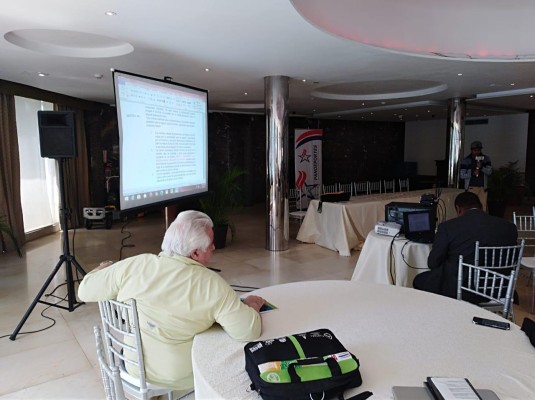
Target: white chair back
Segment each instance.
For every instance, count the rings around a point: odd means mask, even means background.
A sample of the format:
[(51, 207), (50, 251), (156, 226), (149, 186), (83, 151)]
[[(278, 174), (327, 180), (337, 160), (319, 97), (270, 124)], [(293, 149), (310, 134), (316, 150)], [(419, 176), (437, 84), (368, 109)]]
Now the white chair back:
[(462, 291), (473, 293), (486, 299), (496, 307), (501, 307), (500, 312), (504, 318), (509, 318), (509, 314), (512, 306), (512, 301), (514, 289), (515, 275), (515, 270), (511, 271), (509, 276), (502, 274), (494, 270), (477, 266), (463, 262), (462, 254), (459, 258), (458, 283), (458, 289), (457, 298), (462, 301)]
[(404, 178), (406, 179), (399, 179), (399, 190), (402, 191), (409, 191), (409, 178)]
[(395, 179), (391, 179), (393, 180), (384, 180), (383, 183), (384, 192), (387, 193), (392, 192), (390, 193), (394, 193), (396, 188)]
[(369, 182), (365, 181), (367, 182), (355, 182), (353, 183), (354, 189), (354, 194), (355, 196), (362, 195), (368, 195), (369, 193)]
[(519, 240), (524, 240), (525, 244), (525, 248), (521, 262), (521, 266), (530, 269), (530, 274), (528, 280), (528, 286), (530, 281), (532, 285), (532, 296), (531, 313), (535, 313), (535, 281), (534, 277), (535, 267), (535, 206), (533, 210), (534, 215), (518, 215), (513, 211), (513, 221), (517, 228)]
[(342, 184), (344, 183), (339, 183), (338, 186), (340, 191), (346, 192), (350, 193), (351, 196), (353, 196), (353, 185), (350, 183)]
[[(127, 303), (111, 300), (99, 301), (99, 308), (103, 326), (104, 338), (104, 345), (107, 352), (109, 369), (119, 368), (124, 392), (130, 397), (143, 400), (147, 400), (152, 397), (163, 395), (167, 395), (168, 399), (172, 400), (173, 389), (150, 384), (146, 380), (146, 376), (136, 302), (132, 299)], [(134, 367), (139, 378), (126, 371)]]
[(380, 180), (378, 181), (369, 181), (369, 192), (370, 194), (375, 193), (382, 193), (382, 184)]
[(474, 265), (463, 262), (463, 257), (459, 256), (457, 298), (461, 300), (463, 291), (476, 294), (490, 301), (479, 303), (478, 305), (491, 311), (499, 311), (505, 319), (513, 315), (512, 310), (513, 295), (516, 283), (524, 246), (524, 240), (519, 245), (511, 246), (480, 246), (476, 240), (475, 249)]
[(519, 240), (525, 240), (525, 250), (523, 256), (531, 256), (535, 255), (535, 215), (517, 215), (516, 212), (513, 212), (513, 221), (517, 228)]
[(306, 198), (306, 194), (299, 189), (295, 189), (297, 193), (295, 199), (291, 200), (290, 205), (289, 218), (297, 220), (301, 223), (306, 215), (306, 211), (308, 207), (308, 202)]
[(104, 348), (100, 327), (94, 326), (94, 332), (96, 344), (97, 358), (99, 365), (104, 388), (105, 398), (107, 400), (126, 400), (120, 375), (120, 368), (116, 365), (109, 365)]
[(329, 185), (323, 185), (323, 193), (329, 193), (338, 192), (338, 185), (336, 182), (335, 184)]

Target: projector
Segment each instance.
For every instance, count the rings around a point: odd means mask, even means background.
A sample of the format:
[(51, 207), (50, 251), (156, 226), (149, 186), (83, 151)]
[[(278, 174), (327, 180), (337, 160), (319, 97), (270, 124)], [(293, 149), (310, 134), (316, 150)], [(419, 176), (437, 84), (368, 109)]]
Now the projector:
[(376, 225), (375, 226), (375, 232), (378, 234), (390, 236), (395, 236), (399, 233), (401, 229), (401, 225), (395, 222), (378, 221)]

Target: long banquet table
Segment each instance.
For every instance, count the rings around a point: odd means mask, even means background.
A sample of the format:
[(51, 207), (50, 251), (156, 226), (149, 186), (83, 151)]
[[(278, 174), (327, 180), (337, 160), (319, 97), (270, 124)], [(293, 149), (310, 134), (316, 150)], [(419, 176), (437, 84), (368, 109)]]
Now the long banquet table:
[[(302, 223), (297, 236), (297, 240), (308, 243), (314, 243), (332, 250), (338, 251), (341, 256), (350, 256), (352, 249), (356, 248), (363, 243), (368, 233), (374, 228), (377, 221), (385, 219), (385, 205), (393, 201), (419, 203), (422, 194), (434, 193), (434, 189), (359, 196), (354, 196), (347, 202), (330, 203), (322, 202), (322, 212), (318, 213), (319, 200), (311, 200), (306, 215)], [(441, 191), (439, 210), (445, 210), (443, 220), (455, 217), (454, 199), (462, 190), (446, 188)]]
[[(260, 340), (267, 340), (326, 327), (333, 331), (346, 348), (359, 359), (363, 385), (345, 392), (346, 398), (367, 390), (373, 392), (372, 400), (392, 399), (392, 386), (421, 386), (427, 376), (466, 377), (477, 388), (493, 390), (501, 400), (535, 399), (535, 349), (518, 326), (512, 324), (509, 332), (472, 324), (473, 316), (506, 321), (496, 315), (469, 303), (412, 289), (388, 285), (367, 284), (349, 281), (307, 281), (267, 287), (254, 292), (276, 305), (278, 309), (262, 314), (263, 329)], [(196, 399), (230, 399), (234, 400), (259, 399), (259, 395), (249, 389), (250, 380), (245, 370), (244, 342), (234, 341), (217, 325), (194, 337), (192, 357)]]
[(418, 243), (409, 241), (402, 235), (396, 238), (389, 236), (381, 235), (371, 231), (367, 237), (356, 264), (351, 280), (370, 283), (392, 284), (397, 286), (412, 287), (412, 283), (415, 276), (419, 273), (428, 270), (427, 265), (427, 259), (431, 249), (431, 244)]

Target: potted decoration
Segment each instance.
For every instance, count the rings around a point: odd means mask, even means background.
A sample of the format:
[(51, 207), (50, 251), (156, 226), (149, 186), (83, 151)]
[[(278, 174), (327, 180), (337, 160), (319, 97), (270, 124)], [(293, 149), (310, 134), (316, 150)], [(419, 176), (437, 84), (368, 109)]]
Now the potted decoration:
[[(0, 215), (0, 236), (4, 233), (6, 233), (11, 239), (19, 257), (23, 257), (18, 243), (15, 237), (11, 227), (8, 222), (7, 220), (7, 216), (3, 215)], [(3, 236), (1, 239), (3, 243)]]
[(238, 183), (238, 179), (243, 175), (247, 173), (247, 171), (237, 167), (233, 167), (228, 170), (218, 179), (214, 189), (209, 192), (208, 195), (200, 200), (200, 204), (203, 211), (212, 219), (214, 226), (214, 244), (217, 249), (225, 247), (227, 234), (229, 226), (234, 237), (234, 227), (230, 220), (230, 213), (232, 209), (240, 204), (241, 198), (241, 188)]
[(488, 179), (488, 202), (489, 214), (501, 217), (504, 216), (506, 207), (516, 192), (516, 188), (523, 184), (523, 177), (522, 173), (518, 171), (518, 160), (514, 162), (508, 162), (508, 164), (500, 167), (492, 172)]

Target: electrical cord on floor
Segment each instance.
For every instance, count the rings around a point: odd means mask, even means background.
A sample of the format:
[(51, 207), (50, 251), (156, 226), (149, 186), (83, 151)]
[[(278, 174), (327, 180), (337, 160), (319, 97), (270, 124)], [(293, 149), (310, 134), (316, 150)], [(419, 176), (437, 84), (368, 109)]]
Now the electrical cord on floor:
[[(31, 331), (19, 332), (18, 331), (18, 335), (35, 333), (44, 331), (51, 328), (56, 324), (56, 320), (53, 318), (46, 315), (44, 315), (44, 312), (55, 305), (61, 303), (61, 302), (66, 300), (68, 296), (68, 294), (61, 298), (57, 296), (53, 295), (53, 294), (57, 289), (66, 284), (62, 284), (58, 286), (49, 294), (45, 294), (45, 298), (46, 296), (50, 296), (61, 299), (57, 303), (51, 304), (49, 305), (41, 311), (40, 315), (44, 318), (51, 320), (52, 322), (50, 325), (41, 329)], [(1, 336), (0, 335), (0, 339), (7, 337), (9, 337), (13, 334), (9, 334)]]
[(125, 241), (132, 237), (132, 236), (131, 232), (126, 230), (126, 228), (130, 222), (130, 220), (126, 219), (122, 227), (121, 228), (121, 233), (127, 235), (122, 239), (121, 244), (121, 246), (119, 254), (119, 260), (123, 260), (123, 249), (126, 248), (130, 248), (135, 247), (135, 244), (125, 244)]

